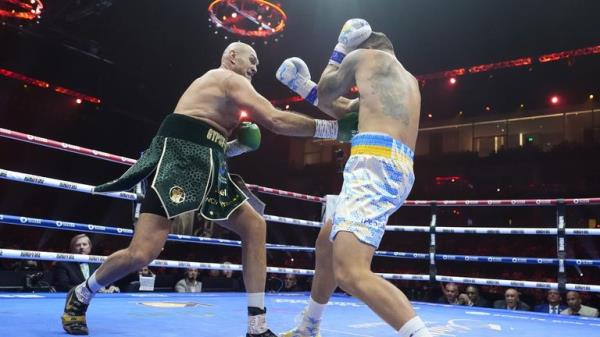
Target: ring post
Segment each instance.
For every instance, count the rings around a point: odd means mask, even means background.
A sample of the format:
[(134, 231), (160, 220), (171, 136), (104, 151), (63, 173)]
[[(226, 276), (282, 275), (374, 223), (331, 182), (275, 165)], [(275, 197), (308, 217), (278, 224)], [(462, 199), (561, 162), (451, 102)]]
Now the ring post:
[(565, 204), (564, 200), (560, 199), (557, 202), (556, 212), (557, 224), (557, 248), (558, 270), (557, 279), (558, 287), (559, 291), (566, 291), (566, 283), (565, 260), (566, 256), (565, 223)]

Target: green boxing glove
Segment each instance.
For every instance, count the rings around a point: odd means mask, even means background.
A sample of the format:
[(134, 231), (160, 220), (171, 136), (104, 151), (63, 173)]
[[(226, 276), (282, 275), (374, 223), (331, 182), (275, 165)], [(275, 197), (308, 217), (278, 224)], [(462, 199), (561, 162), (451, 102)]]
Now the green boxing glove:
[(337, 121), (315, 119), (315, 132), (314, 137), (317, 138), (336, 139), (341, 142), (350, 142), (353, 136), (358, 133), (358, 112), (349, 112)]
[(337, 140), (341, 142), (350, 142), (353, 136), (358, 133), (358, 112), (350, 112), (345, 115), (337, 121), (338, 123), (338, 129)]
[(249, 122), (242, 122), (238, 130), (238, 136), (236, 140), (227, 143), (227, 148), (225, 152), (227, 157), (232, 157), (248, 152), (256, 150), (259, 148), (261, 140), (261, 133), (259, 128), (256, 124)]

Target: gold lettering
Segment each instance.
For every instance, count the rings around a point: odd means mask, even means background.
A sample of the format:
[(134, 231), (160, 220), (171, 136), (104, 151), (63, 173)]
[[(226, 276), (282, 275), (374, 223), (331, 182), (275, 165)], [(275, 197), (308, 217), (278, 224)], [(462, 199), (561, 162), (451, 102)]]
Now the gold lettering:
[(207, 132), (206, 138), (210, 141), (211, 141), (217, 144), (222, 147), (225, 147), (226, 141), (225, 137), (224, 137), (219, 133), (216, 131), (212, 129), (208, 129), (210, 130)]

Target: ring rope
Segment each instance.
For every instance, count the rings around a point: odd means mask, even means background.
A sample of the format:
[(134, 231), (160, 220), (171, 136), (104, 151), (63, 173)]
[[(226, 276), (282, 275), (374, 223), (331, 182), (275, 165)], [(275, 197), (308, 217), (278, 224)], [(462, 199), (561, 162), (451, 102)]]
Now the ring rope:
[[(49, 252), (8, 249), (0, 249), (0, 258), (51, 261), (78, 262), (79, 263), (101, 263), (106, 260), (107, 256), (87, 255)], [(443, 282), (449, 282), (495, 286), (524, 287), (531, 288), (554, 289), (558, 289), (558, 283), (548, 282), (524, 281), (497, 279), (475, 278), (452, 276), (436, 275), (436, 281)], [(237, 264), (225, 264), (196, 262), (169, 260), (154, 260), (148, 265), (153, 267), (210, 269), (242, 271), (242, 266)], [(411, 274), (375, 273), (385, 278), (396, 280), (429, 281), (429, 275)], [(267, 272), (272, 273), (287, 273), (301, 275), (314, 275), (314, 270), (293, 268), (273, 267), (267, 267)], [(577, 284), (567, 283), (565, 289), (570, 290), (594, 292), (600, 292), (600, 285)]]
[[(89, 185), (28, 174), (0, 169), (0, 179), (4, 179), (14, 181), (44, 186), (91, 194), (129, 200), (138, 200), (142, 197), (137, 194), (129, 192), (92, 193), (93, 186)], [(435, 227), (435, 233), (470, 234), (498, 234), (521, 235), (557, 235), (557, 228), (519, 228), (483, 227)], [(264, 214), (265, 220), (273, 222), (319, 228), (321, 227), (321, 222), (304, 220)], [(416, 232), (429, 233), (429, 226), (386, 226), (386, 231), (411, 232)], [(565, 230), (566, 235), (600, 235), (600, 229), (575, 229), (571, 228)]]
[[(600, 205), (600, 197), (592, 198), (552, 199), (516, 199), (486, 200), (406, 200), (403, 206), (429, 206), (433, 203), (441, 207), (482, 206), (555, 206), (562, 202), (565, 206), (584, 205)], [(104, 152), (44, 138), (11, 130), (0, 128), (0, 137), (3, 137), (60, 150), (123, 164), (132, 165), (136, 162), (136, 160), (122, 156), (115, 155)], [(257, 185), (247, 184), (249, 188), (265, 193), (302, 200), (321, 202), (325, 202), (325, 198), (259, 186)]]
[(2, 169), (0, 169), (0, 178), (2, 179), (49, 187), (85, 193), (90, 194), (107, 196), (109, 197), (134, 201), (142, 199), (141, 196), (130, 192), (117, 192), (95, 193), (93, 191), (94, 186), (62, 180), (45, 177)]
[[(27, 217), (2, 214), (0, 214), (0, 223), (4, 223), (19, 226), (43, 228), (83, 232), (98, 234), (125, 236), (132, 237), (134, 232), (132, 229), (96, 225)], [(435, 261), (451, 261), (470, 262), (516, 264), (557, 265), (559, 259), (553, 258), (518, 257), (483, 256), (442, 254), (434, 254)], [(212, 245), (217, 245), (233, 247), (241, 247), (241, 241), (193, 236), (177, 234), (169, 234), (167, 240), (170, 241)], [(425, 260), (429, 259), (430, 255), (425, 253), (381, 251), (376, 251), (374, 256), (419, 260)], [(298, 252), (315, 252), (315, 247), (308, 247), (267, 243), (266, 248), (270, 250), (280, 250)], [(565, 265), (590, 266), (600, 266), (600, 260), (576, 259), (565, 259)]]
[(28, 134), (23, 133), (2, 128), (0, 128), (0, 136), (3, 137), (15, 140), (29, 143), (59, 150), (83, 155), (122, 164), (131, 165), (135, 164), (136, 160), (122, 156), (119, 156), (96, 150), (53, 140)]

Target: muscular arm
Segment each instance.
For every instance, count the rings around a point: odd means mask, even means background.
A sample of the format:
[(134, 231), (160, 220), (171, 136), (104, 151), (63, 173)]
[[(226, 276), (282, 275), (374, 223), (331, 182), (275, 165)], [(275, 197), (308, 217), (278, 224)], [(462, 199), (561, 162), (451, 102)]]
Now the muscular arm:
[(363, 50), (357, 50), (347, 55), (339, 67), (329, 64), (325, 69), (322, 74), (318, 84), (318, 98), (319, 96), (318, 106), (323, 112), (337, 119), (349, 112), (358, 110), (358, 99), (353, 100), (343, 97), (355, 83), (355, 78), (356, 68), (358, 63), (362, 57)]
[(251, 113), (252, 119), (258, 124), (277, 134), (289, 136), (306, 137), (312, 137), (315, 133), (315, 122), (312, 118), (296, 113), (284, 111), (277, 109), (266, 99), (255, 90), (248, 80), (236, 74), (230, 74), (225, 80), (225, 86), (228, 97), (240, 107), (248, 109)]

